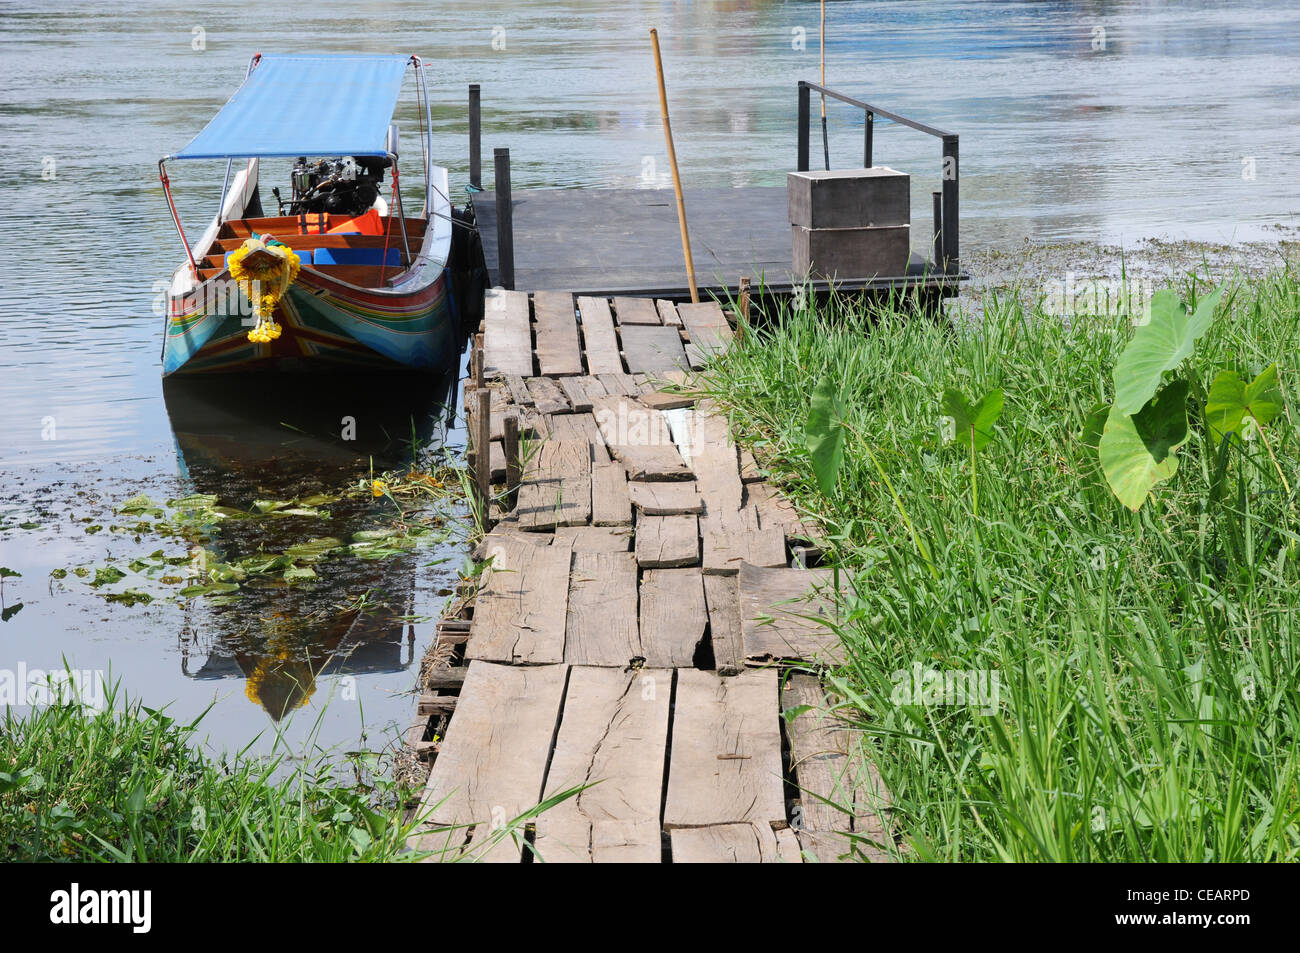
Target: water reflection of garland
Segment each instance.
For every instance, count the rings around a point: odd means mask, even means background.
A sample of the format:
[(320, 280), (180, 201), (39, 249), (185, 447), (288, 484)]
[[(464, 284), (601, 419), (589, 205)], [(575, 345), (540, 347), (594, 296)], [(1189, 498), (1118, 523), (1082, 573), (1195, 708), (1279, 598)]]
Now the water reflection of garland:
[[(410, 461), (412, 452), (441, 444), (453, 380), (404, 382), (389, 377), (383, 381), (235, 380), (230, 378), (165, 383), (164, 396), (176, 439), (179, 466), (198, 492), (214, 493), (235, 506), (250, 506), (255, 499), (287, 499), (337, 489), (364, 474)], [(407, 621), (414, 603), (416, 555), (412, 553), (371, 560), (349, 555), (315, 564), (320, 579), (304, 586), (267, 585), (246, 587), (227, 605), (196, 600), (179, 635), (183, 674), (194, 679), (244, 678), (246, 696), (277, 721), (310, 702), (322, 677), (398, 671), (412, 666), (415, 650), (415, 627)], [(226, 522), (209, 547), (222, 561), (261, 551), (276, 552), (323, 532), (343, 538), (375, 527), (377, 502), (350, 498), (331, 505), (326, 527), (308, 518)]]

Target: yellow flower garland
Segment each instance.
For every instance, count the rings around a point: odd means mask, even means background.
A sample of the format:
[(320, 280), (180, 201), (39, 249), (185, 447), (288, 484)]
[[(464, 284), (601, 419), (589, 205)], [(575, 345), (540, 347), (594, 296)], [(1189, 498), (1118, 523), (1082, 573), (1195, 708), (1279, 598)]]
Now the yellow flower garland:
[[(248, 333), (248, 340), (257, 343), (267, 343), (281, 336), (281, 328), (272, 318), (275, 307), (299, 274), (301, 266), (299, 256), (288, 246), (278, 242), (268, 243), (256, 238), (250, 238), (228, 258), (228, 265), (231, 275), (253, 306), (257, 325)], [(245, 261), (249, 256), (259, 252), (268, 253), (274, 260), (260, 267), (247, 265)]]

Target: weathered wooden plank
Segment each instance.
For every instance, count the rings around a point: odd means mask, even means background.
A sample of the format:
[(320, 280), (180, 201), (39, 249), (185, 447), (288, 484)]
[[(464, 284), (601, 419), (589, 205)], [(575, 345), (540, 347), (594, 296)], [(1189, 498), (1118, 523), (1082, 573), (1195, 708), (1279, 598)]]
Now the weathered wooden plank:
[(664, 414), (623, 396), (593, 397), (594, 415), (605, 443), (612, 455), (624, 464), (631, 480), (660, 480), (689, 479), (691, 474), (673, 442)]
[(568, 292), (539, 291), (534, 293), (533, 300), (538, 368), (541, 375), (549, 376), (580, 375), (584, 373), (573, 296)]
[[(520, 408), (532, 408), (533, 400), (527, 389), (525, 376), (513, 375), (507, 375), (504, 380), (512, 402)], [(531, 373), (527, 376), (532, 377)]]
[(599, 465), (610, 463), (610, 457), (598, 424), (591, 413), (558, 414), (547, 419), (547, 427), (552, 437), (558, 439), (584, 441), (591, 445), (593, 463)]
[(630, 526), (606, 526), (594, 525), (590, 526), (558, 527), (555, 531), (554, 539), (558, 543), (570, 546), (575, 553), (586, 552), (630, 552), (632, 544), (632, 530)]
[(659, 313), (661, 321), (664, 325), (680, 328), (683, 325), (680, 317), (673, 302), (662, 299), (656, 300), (656, 308)]
[[(861, 759), (860, 750), (854, 751), (852, 734), (827, 711), (829, 702), (817, 677), (795, 672), (787, 679), (781, 699), (782, 712), (792, 712), (786, 718), (792, 770), (801, 793), (799, 833), (801, 842), (820, 862), (834, 862), (850, 850), (850, 842), (841, 835), (852, 830), (864, 838), (854, 845), (873, 862), (890, 862), (890, 855), (883, 849), (887, 836), (881, 813), (889, 811), (890, 797), (874, 765)], [(847, 809), (841, 810), (826, 801)]]
[(761, 481), (763, 477), (762, 471), (751, 451), (742, 448), (740, 456), (740, 471), (742, 481), (746, 483)]
[[(613, 307), (620, 328), (638, 325), (661, 325), (659, 313), (653, 300), (648, 298), (624, 297), (614, 297), (613, 302)], [(626, 345), (626, 336), (624, 340)]]
[(591, 445), (584, 440), (552, 438), (543, 442), (526, 467), (515, 510), (521, 529), (535, 531), (553, 530), (557, 526), (586, 525), (591, 518)]
[(662, 390), (654, 390), (640, 395), (639, 400), (648, 407), (658, 410), (669, 410), (692, 407), (696, 401), (696, 395), (688, 393), (678, 393)]
[(597, 464), (593, 467), (592, 478), (592, 521), (595, 526), (631, 526), (633, 513), (628, 491), (628, 483), (626, 473), (621, 463)]
[(687, 667), (694, 665), (696, 653), (706, 636), (707, 613), (701, 572), (698, 568), (656, 569), (643, 571), (640, 589), (640, 654), (648, 666)]
[(745, 823), (674, 829), (670, 834), (673, 863), (802, 863), (798, 840), (789, 828), (774, 831), (769, 823)]
[(639, 394), (639, 390), (632, 375), (627, 373), (604, 373), (597, 376), (608, 395), (614, 396), (622, 395), (635, 397)]
[(501, 483), (505, 481), (506, 459), (503, 445), (499, 440), (490, 442), (489, 456), (490, 478), (491, 483)]
[(484, 307), (484, 376), (489, 377), (516, 375), (525, 377), (533, 375), (533, 351), (527, 293), (490, 288), (485, 292)]
[(727, 519), (707, 515), (700, 520), (703, 555), (702, 562), (705, 574), (737, 575), (743, 563), (768, 569), (788, 566), (784, 532), (779, 527), (759, 527), (756, 512), (751, 508), (747, 508)]
[(843, 649), (837, 636), (824, 623), (834, 618), (833, 570), (826, 569), (762, 568), (742, 563), (739, 573), (738, 599), (747, 664), (762, 664), (775, 659), (843, 661)]
[(466, 654), (468, 658), (524, 664), (559, 663), (563, 658), (566, 627), (571, 551), (565, 545), (534, 545), (506, 536), (488, 546), (485, 555), (493, 560), (491, 566), (485, 570), (483, 584), (477, 596)]
[[(588, 392), (588, 382), (591, 381), (600, 387), (598, 379), (588, 377), (563, 377), (558, 379), (558, 383), (573, 411), (577, 413), (589, 413), (592, 409), (592, 404)], [(601, 386), (598, 393), (603, 394), (605, 390)]]
[(500, 386), (490, 388), (490, 436), (492, 441), (499, 441), (504, 439), (504, 420), (506, 413), (512, 409), (512, 403), (507, 389)]
[(542, 814), (537, 821), (535, 847), (545, 862), (659, 862), (661, 858), (660, 809), (672, 679), (671, 671), (648, 669), (626, 671), (616, 668), (572, 668), (562, 718), (546, 783), (548, 796), (578, 785), (592, 785)]
[(733, 527), (744, 528), (748, 525), (736, 516), (743, 507), (744, 489), (740, 476), (738, 450), (732, 441), (727, 420), (716, 414), (684, 410), (668, 413), (674, 438), (681, 453), (695, 472), (707, 513), (721, 531)]
[(633, 553), (624, 552), (575, 552), (570, 576), (564, 658), (571, 664), (607, 666), (627, 666), (631, 659), (641, 654), (638, 630), (638, 596), (637, 565)]
[(689, 363), (678, 332), (675, 328), (645, 325), (641, 326), (624, 326), (621, 331), (625, 360), (630, 371), (634, 373), (656, 374), (688, 367)]
[(689, 335), (691, 344), (705, 357), (715, 352), (726, 348), (732, 339), (733, 333), (729, 323), (717, 302), (703, 302), (696, 304), (684, 303), (678, 306), (678, 312)]
[(777, 704), (777, 672), (773, 669), (747, 671), (727, 678), (714, 673), (685, 668), (678, 670), (674, 723), (671, 740), (669, 779), (663, 821), (667, 829), (747, 822), (780, 828), (787, 826), (784, 802), (779, 719)]
[(577, 299), (582, 325), (582, 331), (588, 375), (621, 374), (625, 370), (608, 302), (604, 299), (584, 296)]
[(632, 504), (645, 516), (661, 516), (691, 514), (696, 515), (703, 512), (703, 504), (695, 482), (670, 481), (634, 482), (628, 485), (628, 491)]
[(821, 539), (821, 533), (809, 523), (805, 522), (793, 504), (780, 495), (771, 485), (759, 481), (746, 484), (745, 496), (748, 505), (753, 505), (759, 513), (760, 526), (780, 528), (788, 537), (815, 543)]
[(638, 563), (644, 569), (682, 567), (696, 565), (700, 562), (700, 548), (698, 518), (694, 516), (683, 515), (679, 516), (638, 516), (635, 530), (635, 550)]
[(564, 392), (555, 380), (545, 377), (531, 377), (526, 380), (525, 385), (538, 412), (544, 414), (562, 414), (570, 411), (570, 404)]
[[(433, 826), (476, 824), (479, 830), (511, 819), (540, 803), (551, 739), (556, 729), (566, 677), (567, 665), (512, 666), (471, 661), (459, 703), (426, 786), (421, 808)], [(492, 859), (519, 860), (519, 847), (508, 838), (492, 852)], [(421, 837), (421, 846), (436, 847), (445, 837), (434, 832)]]
[(714, 668), (720, 675), (735, 675), (744, 669), (744, 647), (739, 618), (736, 578), (718, 575), (704, 575), (703, 579), (708, 617), (710, 637), (715, 662)]

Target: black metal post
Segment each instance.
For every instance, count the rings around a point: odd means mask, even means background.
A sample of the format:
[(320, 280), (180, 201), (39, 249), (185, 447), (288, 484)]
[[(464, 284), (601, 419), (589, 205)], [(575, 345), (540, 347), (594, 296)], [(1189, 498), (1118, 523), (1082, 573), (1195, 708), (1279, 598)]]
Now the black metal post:
[(798, 87), (798, 146), (797, 171), (809, 171), (809, 156), (810, 90), (804, 81), (800, 81)]
[(497, 237), (498, 263), (498, 284), (508, 290), (514, 290), (514, 257), (513, 224), (510, 172), (510, 154), (508, 148), (494, 148), (494, 179)]
[(942, 259), (943, 248), (942, 243), (942, 191), (934, 191), (932, 195), (933, 213), (933, 232), (931, 252), (931, 258), (937, 268), (944, 270)]
[(871, 168), (873, 165), (873, 144), (874, 122), (874, 113), (867, 110), (865, 121), (864, 144), (864, 168)]
[(481, 127), (480, 84), (469, 84), (469, 144), (470, 166), (470, 184), (476, 188), (482, 188), (481, 175)]
[(946, 271), (959, 272), (959, 219), (958, 198), (959, 160), (958, 137), (955, 133), (943, 136), (942, 203), (942, 226), (943, 258)]

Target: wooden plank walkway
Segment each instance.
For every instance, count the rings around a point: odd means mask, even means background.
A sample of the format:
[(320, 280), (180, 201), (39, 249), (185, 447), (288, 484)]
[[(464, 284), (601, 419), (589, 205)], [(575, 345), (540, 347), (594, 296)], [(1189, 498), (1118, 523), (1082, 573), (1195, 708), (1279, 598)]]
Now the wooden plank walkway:
[[(814, 530), (758, 477), (756, 463), (733, 444), (726, 420), (688, 391), (688, 365), (731, 343), (732, 326), (717, 304), (688, 306), (659, 300), (490, 291), (483, 332), (484, 376), (493, 417), (514, 417), (537, 437), (513, 487), (499, 487), (492, 528), (474, 552), (484, 562), (467, 621), (452, 621), (450, 655), (468, 667), (443, 669), (419, 708), (442, 721), (442, 740), (419, 742), (436, 753), (422, 802), (432, 825), (455, 830), (421, 835), (421, 847), (449, 837), (451, 846), (492, 862), (830, 862), (849, 854), (852, 840), (870, 839), (869, 860), (889, 860), (888, 798), (874, 770), (854, 758), (851, 735), (826, 715), (819, 681), (811, 675), (785, 676), (783, 663), (836, 661), (839, 646), (828, 626), (837, 610), (828, 570), (793, 568), (796, 555), (817, 543)], [(545, 798), (590, 784), (508, 838), (497, 832)], [(492, 420), (489, 460), (506, 472), (505, 427)]]

